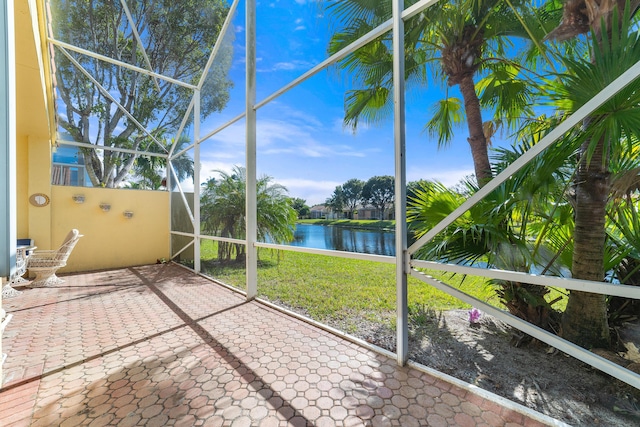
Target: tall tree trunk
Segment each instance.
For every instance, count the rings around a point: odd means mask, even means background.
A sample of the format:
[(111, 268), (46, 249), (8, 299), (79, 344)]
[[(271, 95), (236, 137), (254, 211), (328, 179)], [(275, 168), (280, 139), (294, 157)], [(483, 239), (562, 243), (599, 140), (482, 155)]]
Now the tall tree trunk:
[(484, 186), (492, 177), (491, 166), (489, 160), (487, 142), (484, 132), (480, 103), (475, 90), (475, 84), (471, 75), (467, 75), (462, 78), (459, 83), (460, 90), (463, 97), (469, 133), (468, 143), (471, 149), (473, 159), (476, 178), (480, 187)]
[[(584, 143), (581, 149), (581, 160), (576, 177), (576, 187), (574, 246), (572, 272), (573, 278), (597, 281), (604, 281), (604, 258), (606, 205), (610, 190), (607, 155), (604, 148), (604, 142), (601, 139), (590, 161), (586, 160), (589, 141)], [(610, 334), (607, 317), (607, 303), (604, 295), (578, 291), (571, 291), (562, 322), (561, 336), (585, 348), (606, 347), (610, 346)]]
[[(609, 171), (609, 154), (605, 146), (605, 139), (600, 139), (590, 160), (586, 158), (590, 141), (586, 140), (581, 148), (581, 160), (576, 177), (576, 189), (574, 246), (572, 272), (574, 278), (598, 281), (604, 281), (604, 262), (606, 206), (610, 192)], [(571, 291), (566, 309), (562, 319), (561, 336), (585, 348), (604, 347), (610, 346), (610, 334), (608, 322), (606, 297), (604, 295), (578, 291)], [(586, 0), (583, 7), (581, 1), (569, 1), (564, 4), (563, 24), (572, 13), (582, 14), (581, 20), (589, 23), (590, 30), (595, 37), (598, 43), (602, 43), (603, 21), (607, 29), (620, 24), (609, 22), (618, 0), (608, 0), (601, 2), (594, 0)], [(584, 125), (589, 126), (591, 121), (587, 118)], [(619, 7), (620, 14), (624, 8)]]

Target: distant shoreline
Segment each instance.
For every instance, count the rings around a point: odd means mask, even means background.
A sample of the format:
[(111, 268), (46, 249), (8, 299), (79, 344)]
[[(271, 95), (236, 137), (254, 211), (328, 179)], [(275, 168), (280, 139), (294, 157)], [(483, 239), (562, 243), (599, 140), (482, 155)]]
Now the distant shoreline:
[(383, 231), (395, 231), (395, 220), (360, 220), (338, 219), (299, 219), (296, 223), (305, 224), (322, 225), (342, 227), (356, 229)]

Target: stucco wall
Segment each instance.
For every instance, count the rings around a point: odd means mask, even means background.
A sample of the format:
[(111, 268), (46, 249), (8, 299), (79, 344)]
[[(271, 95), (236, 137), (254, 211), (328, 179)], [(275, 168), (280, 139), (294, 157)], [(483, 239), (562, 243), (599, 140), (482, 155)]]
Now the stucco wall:
[[(156, 191), (52, 186), (51, 199), (51, 219), (52, 239), (54, 247), (61, 243), (70, 229), (77, 228), (83, 235), (70, 257), (66, 269), (60, 271), (83, 271), (155, 263), (158, 258), (169, 258), (169, 192)], [(73, 194), (82, 194), (86, 197), (84, 203), (80, 204), (73, 201)], [(100, 207), (101, 202), (111, 204), (111, 209), (105, 213)], [(123, 215), (123, 211), (133, 211), (133, 217), (129, 220)], [(37, 240), (36, 245), (40, 246)]]
[[(17, 232), (18, 238), (32, 238), (39, 249), (54, 249), (60, 244), (70, 229), (77, 228), (84, 235), (73, 252), (63, 272), (83, 271), (153, 263), (159, 258), (169, 258), (169, 192), (51, 186), (52, 141), (55, 130), (50, 124), (51, 102), (47, 105), (47, 86), (50, 82), (45, 71), (40, 69), (37, 52), (43, 46), (34, 34), (34, 27), (27, 0), (15, 0), (16, 52), (16, 100)], [(50, 205), (38, 207), (29, 204), (29, 196), (41, 192), (50, 198)], [(79, 193), (85, 194), (85, 204), (76, 204), (71, 197)], [(99, 209), (100, 202), (109, 202), (112, 207), (108, 213)], [(126, 219), (122, 213), (126, 210), (134, 211), (133, 219)]]

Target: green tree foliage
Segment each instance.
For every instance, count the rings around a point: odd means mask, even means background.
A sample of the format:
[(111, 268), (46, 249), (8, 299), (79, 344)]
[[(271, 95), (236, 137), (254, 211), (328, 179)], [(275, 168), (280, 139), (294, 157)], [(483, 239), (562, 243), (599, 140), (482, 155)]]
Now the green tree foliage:
[(357, 206), (361, 199), (362, 194), (362, 190), (364, 186), (364, 182), (358, 179), (353, 178), (349, 180), (342, 185), (342, 194), (345, 206), (348, 211), (349, 218), (353, 220), (353, 214), (357, 207)]
[(345, 203), (344, 194), (342, 186), (336, 186), (333, 193), (330, 197), (326, 199), (325, 204), (328, 207), (339, 217), (342, 217), (342, 215)]
[[(617, 279), (633, 283), (640, 268), (637, 262), (638, 234), (634, 231), (637, 220), (638, 158), (640, 135), (639, 97), (635, 85), (631, 84), (597, 109), (581, 127), (571, 132), (494, 191), (429, 243), (420, 254), (430, 259), (467, 263), (482, 262), (491, 267), (534, 273), (552, 274), (599, 281)], [(526, 129), (536, 138), (508, 149), (497, 149), (492, 167), (498, 172), (517, 159), (560, 120), (577, 110), (617, 77), (633, 65), (640, 54), (640, 35), (626, 18), (621, 27), (612, 27), (611, 32), (591, 42), (593, 58), (564, 58), (566, 70), (556, 81), (549, 81), (551, 104), (559, 109), (559, 114), (551, 119), (541, 118)], [(607, 307), (618, 316), (626, 302), (591, 293), (571, 291), (561, 327), (543, 288), (521, 283), (495, 281), (500, 298), (512, 313), (540, 326), (562, 332), (563, 336), (587, 348), (608, 345)], [(449, 214), (478, 188), (467, 182), (467, 191), (458, 192), (433, 184), (425, 186), (410, 201), (409, 215), (413, 230), (424, 233)], [(604, 277), (607, 270), (616, 276)]]
[[(605, 279), (606, 229), (607, 204), (612, 194), (611, 181), (612, 165), (636, 148), (640, 134), (640, 94), (637, 89), (637, 84), (632, 83), (612, 97), (587, 118), (581, 130), (573, 134), (571, 142), (580, 144), (580, 159), (574, 184), (575, 204), (575, 225), (572, 273), (575, 278), (597, 281)], [(624, 12), (613, 2), (610, 8), (600, 8), (595, 1), (588, 0), (582, 3), (590, 7), (577, 7), (579, 2), (571, 1), (565, 3), (565, 16), (578, 13), (587, 27), (570, 29), (569, 22), (563, 22), (556, 33), (569, 37), (591, 30), (591, 59), (575, 58), (566, 60), (567, 69), (558, 86), (552, 89), (552, 99), (557, 107), (567, 113), (573, 113), (619, 76), (634, 65), (640, 54), (640, 35), (635, 24), (631, 23), (630, 10), (635, 11), (638, 5), (637, 1), (629, 8), (628, 3)], [(562, 322), (562, 336), (583, 347), (607, 347), (610, 342), (610, 332), (607, 317), (607, 301), (604, 295), (572, 290)]]
[(370, 178), (364, 185), (362, 191), (362, 197), (363, 205), (370, 204), (377, 209), (380, 219), (384, 219), (386, 210), (392, 208), (395, 197), (395, 181), (394, 177), (386, 175), (388, 176), (375, 176)]
[[(151, 150), (157, 139), (177, 129), (187, 110), (193, 94), (189, 89), (96, 59), (75, 53), (69, 53), (123, 108), (122, 110), (59, 50), (55, 54), (57, 90), (60, 102), (58, 118), (59, 124), (76, 141), (97, 146), (124, 148), (132, 150)], [(184, 1), (142, 0), (128, 3), (153, 71), (174, 79), (196, 85), (200, 80), (209, 55), (221, 29), (228, 10), (227, 2), (220, 0)], [(51, 5), (53, 20), (53, 35), (59, 40), (141, 68), (147, 68), (142, 52), (120, 2), (91, 0), (52, 0)], [(125, 179), (138, 157), (134, 154), (106, 150), (82, 149), (87, 171), (94, 186), (115, 187)], [(202, 89), (201, 108), (202, 118), (221, 110), (226, 104), (231, 83), (226, 77), (231, 61), (231, 44), (227, 43), (222, 47)], [(136, 125), (135, 120), (148, 131), (144, 132)]]
[(406, 187), (407, 199), (408, 202), (416, 198), (416, 192), (422, 188), (426, 188), (430, 185), (430, 181), (425, 180), (421, 178), (420, 180), (408, 182)]
[[(532, 11), (530, 2), (495, 0), (457, 0), (438, 2), (405, 23), (405, 67), (408, 84), (426, 84), (429, 74), (442, 79), (450, 86), (458, 86), (463, 99), (448, 96), (436, 104), (432, 118), (425, 127), (437, 139), (440, 145), (446, 145), (452, 140), (454, 126), (466, 120), (469, 133), (468, 140), (472, 155), (477, 179), (481, 186), (492, 177), (488, 153), (487, 126), (483, 120), (480, 100), (474, 84), (474, 77), (485, 70), (495, 77), (484, 83), (484, 90), (491, 91), (485, 98), (492, 106), (498, 116), (503, 116), (508, 121), (520, 116), (519, 112), (529, 110), (531, 94), (518, 76), (522, 67), (519, 60), (511, 62), (497, 59), (503, 57), (505, 48), (510, 45), (507, 37), (516, 36), (529, 37), (533, 35), (531, 28), (540, 33), (552, 14)], [(361, 87), (348, 92), (345, 97), (345, 123), (355, 129), (360, 121), (377, 122), (387, 117), (392, 110), (392, 68), (391, 34), (387, 33), (346, 57), (340, 64)], [(331, 39), (329, 51), (334, 54), (391, 17), (391, 3), (366, 0), (338, 0), (328, 2), (328, 9), (338, 22), (338, 29)], [(497, 102), (496, 92), (510, 95), (509, 101)], [(404, 7), (412, 6), (418, 0), (407, 0)], [(497, 70), (508, 69), (500, 75)]]
[(291, 206), (296, 210), (299, 219), (308, 218), (310, 215), (310, 207), (306, 204), (306, 200), (299, 198), (291, 198)]
[[(572, 163), (566, 159), (572, 152), (564, 146), (557, 146), (535, 160), (491, 193), (429, 242), (416, 255), (427, 259), (472, 265), (479, 264), (488, 267), (530, 273), (541, 273), (562, 276), (568, 275), (571, 262), (572, 205), (564, 198), (572, 176)], [(471, 180), (465, 180), (462, 191), (446, 188), (442, 184), (427, 182), (416, 188), (413, 197), (409, 199), (408, 217), (411, 230), (419, 237), (435, 226), (480, 188)], [(558, 330), (559, 316), (545, 297), (549, 292), (548, 288), (524, 283), (495, 280), (496, 292), (501, 301), (511, 313), (547, 330)], [(495, 157), (494, 166), (498, 173), (518, 158), (535, 143), (537, 138), (506, 149), (499, 149)]]
[[(613, 276), (621, 283), (631, 285), (640, 286), (640, 203), (638, 191), (638, 176), (639, 166), (628, 171), (632, 173), (619, 176), (613, 181), (614, 195), (611, 203), (611, 207), (608, 211), (607, 238), (609, 249), (607, 253), (612, 259), (609, 263), (605, 262), (605, 269), (612, 265), (608, 271), (613, 271)], [(608, 304), (609, 324), (614, 327), (640, 316), (640, 300), (620, 297), (608, 297)], [(634, 159), (640, 162), (639, 150), (635, 150)], [(625, 185), (619, 185), (623, 180)]]
[[(167, 169), (167, 161), (165, 157), (140, 155), (136, 159), (133, 168), (133, 174), (136, 178), (129, 183), (131, 188), (158, 190), (166, 186), (167, 179), (166, 175)], [(187, 153), (183, 153), (171, 161), (172, 166), (175, 171), (179, 181), (194, 177), (194, 163)], [(167, 142), (163, 141), (163, 147), (159, 147), (155, 144), (150, 147), (150, 152), (158, 153), (167, 152), (174, 145), (174, 141), (172, 140)], [(181, 136), (175, 147), (175, 151), (179, 151), (190, 142), (189, 138), (185, 136)], [(172, 189), (176, 187), (176, 183), (172, 175), (170, 180)]]
[[(207, 234), (223, 237), (242, 239), (246, 238), (246, 168), (235, 166), (231, 175), (221, 171), (216, 171), (221, 177), (210, 179), (203, 187), (201, 197), (201, 211), (202, 231)], [(297, 216), (297, 212), (292, 206), (285, 187), (273, 182), (270, 176), (262, 176), (257, 181), (257, 234), (259, 240), (280, 243), (290, 242), (293, 238), (293, 233)], [(235, 253), (236, 261), (243, 261), (246, 252), (244, 245), (226, 242), (218, 242), (218, 260), (223, 261), (230, 261)]]

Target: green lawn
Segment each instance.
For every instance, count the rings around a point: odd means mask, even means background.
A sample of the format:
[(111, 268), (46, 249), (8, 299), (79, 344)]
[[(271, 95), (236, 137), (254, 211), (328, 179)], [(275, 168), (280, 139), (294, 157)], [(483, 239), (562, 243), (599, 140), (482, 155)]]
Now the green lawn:
[[(258, 292), (260, 297), (304, 313), (316, 320), (326, 322), (330, 319), (345, 321), (357, 317), (380, 322), (393, 323), (395, 319), (396, 297), (394, 265), (374, 262), (295, 252), (259, 249)], [(469, 308), (466, 304), (409, 276), (409, 308), (415, 311)], [(245, 290), (245, 268), (243, 263), (221, 265), (209, 260), (216, 258), (216, 243), (212, 241), (203, 241), (201, 250), (205, 274), (229, 284)], [(432, 275), (480, 299), (497, 304), (493, 291), (482, 278), (457, 276), (453, 277), (434, 271)]]

